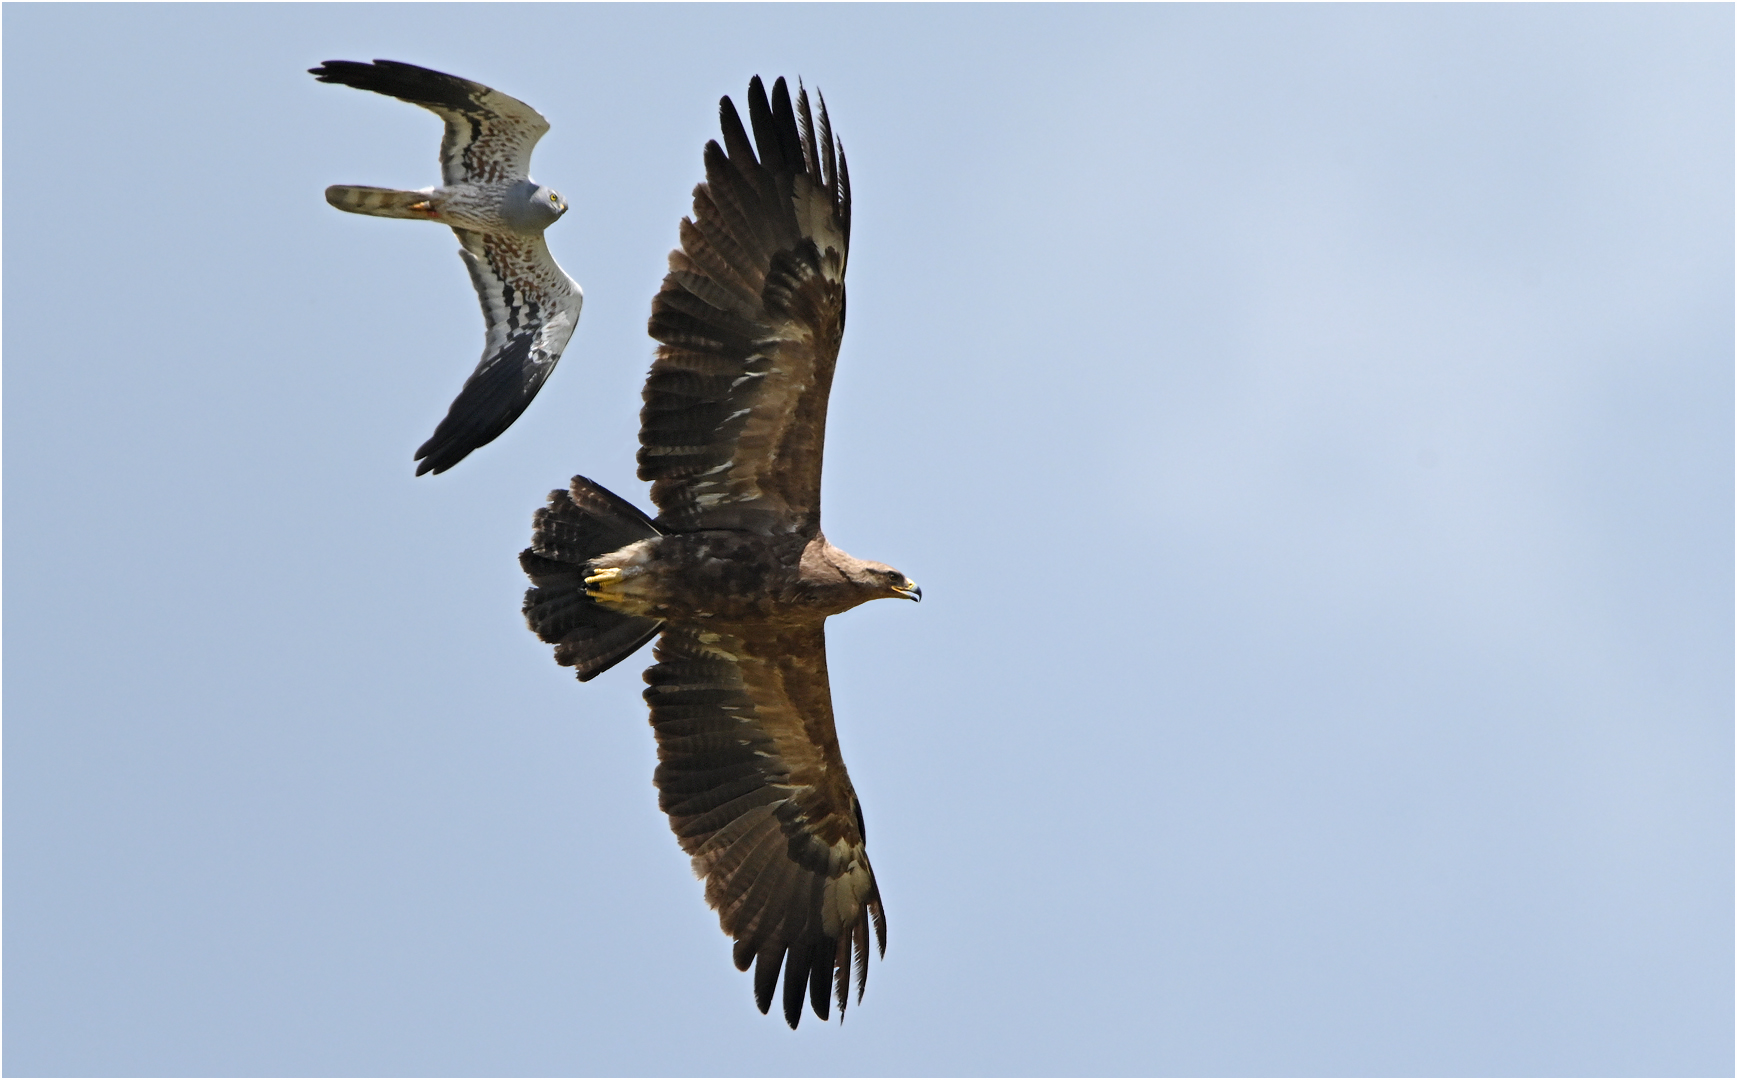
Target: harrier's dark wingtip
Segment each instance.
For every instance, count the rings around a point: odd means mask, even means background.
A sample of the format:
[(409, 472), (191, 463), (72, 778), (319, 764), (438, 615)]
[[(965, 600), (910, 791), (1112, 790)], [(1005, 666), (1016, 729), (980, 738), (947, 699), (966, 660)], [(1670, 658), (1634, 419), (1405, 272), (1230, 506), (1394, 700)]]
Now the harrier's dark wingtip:
[(320, 82), (341, 85), (382, 94), (425, 107), (469, 112), (479, 108), (479, 97), (492, 93), (488, 87), (447, 73), (399, 61), (377, 59), (371, 62), (329, 60), (308, 71)]
[[(409, 65), (377, 60), (372, 62), (342, 60), (326, 60), (316, 67), (307, 70), (320, 82), (350, 86), (361, 89), (377, 89), (377, 85), (394, 67), (418, 72), (428, 70)], [(437, 75), (442, 73), (428, 72)]]
[(468, 381), (433, 434), (417, 450), (413, 458), (419, 462), (416, 475), (444, 472), (506, 431), (528, 407), (554, 364), (536, 365), (523, 355), (529, 348), (512, 349), (508, 349), (488, 359)]
[(510, 413), (492, 416), (461, 413), (458, 407), (464, 398), (462, 393), (459, 401), (454, 403), (454, 410), (437, 428), (433, 435), (418, 448), (414, 456), (417, 463), (416, 476), (428, 473), (440, 474), (453, 467), (475, 450), (491, 442), (507, 429), (528, 403), (521, 404)]

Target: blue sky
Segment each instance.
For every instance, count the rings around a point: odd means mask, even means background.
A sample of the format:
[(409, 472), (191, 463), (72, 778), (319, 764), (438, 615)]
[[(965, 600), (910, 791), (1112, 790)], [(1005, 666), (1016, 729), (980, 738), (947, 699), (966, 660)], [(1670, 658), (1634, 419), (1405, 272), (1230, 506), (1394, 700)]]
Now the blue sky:
[[(10, 6), (4, 10), (5, 1070), (12, 1074), (1024, 1074), (1728, 1074), (1732, 1069), (1733, 15), (1730, 6)], [(580, 686), (522, 626), (517, 555), (546, 492), (581, 471), (646, 506), (633, 466), (647, 314), (723, 96), (756, 74), (800, 76), (824, 91), (853, 170), (850, 326), (833, 395), (825, 494), (827, 535), (920, 581), (925, 603), (868, 605), (829, 624), (835, 707), (888, 909), (890, 948), (843, 1026), (763, 1019), (657, 807), (637, 662)], [(552, 122), (532, 169), (573, 205), (548, 242), (588, 299), (561, 367), (515, 428), (444, 476), (413, 478), (411, 458), (481, 350), (481, 320), (449, 232), (332, 211), (324, 185), (434, 183), (438, 121), (416, 108), (307, 77), (321, 59), (406, 59), (483, 81), (534, 104)]]

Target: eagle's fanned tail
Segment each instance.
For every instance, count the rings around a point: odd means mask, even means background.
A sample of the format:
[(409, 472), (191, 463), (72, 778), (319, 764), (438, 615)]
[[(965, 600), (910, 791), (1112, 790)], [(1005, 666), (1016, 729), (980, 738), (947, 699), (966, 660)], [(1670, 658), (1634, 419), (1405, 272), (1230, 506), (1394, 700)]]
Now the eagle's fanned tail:
[(544, 641), (556, 645), (555, 658), (560, 665), (574, 667), (579, 681), (588, 681), (631, 655), (655, 636), (663, 624), (657, 620), (624, 615), (596, 605), (585, 592), (589, 560), (639, 540), (659, 535), (654, 525), (630, 503), (582, 476), (575, 476), (568, 489), (550, 492), (547, 506), (534, 513), (532, 546), (520, 554), (520, 565), (534, 585), (525, 594), (522, 610), (531, 629)]

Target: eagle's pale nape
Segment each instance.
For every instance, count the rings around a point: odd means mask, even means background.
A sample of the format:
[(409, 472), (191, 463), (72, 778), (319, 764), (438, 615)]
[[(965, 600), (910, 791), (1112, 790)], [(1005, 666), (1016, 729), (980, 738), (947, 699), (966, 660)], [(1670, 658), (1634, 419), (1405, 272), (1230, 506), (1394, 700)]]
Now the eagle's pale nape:
[(525, 103), (478, 83), (410, 64), (378, 59), (372, 63), (329, 61), (309, 71), (320, 81), (372, 91), (424, 107), (442, 118), (445, 129), (440, 151), (442, 185), (414, 191), (346, 185), (328, 187), (326, 200), (337, 209), (364, 215), (434, 221), (452, 228), (483, 308), (486, 328), (484, 354), (431, 437), (415, 452), (418, 474), (443, 472), (505, 431), (529, 405), (554, 369), (576, 325), (583, 300), (581, 288), (554, 262), (542, 236), (545, 228), (563, 215), (568, 206), (558, 193), (529, 179), (529, 160), (537, 142), (550, 125)]
[(758, 76), (747, 94), (753, 140), (729, 98), (719, 103), (723, 141), (705, 145), (705, 171), (652, 309), (649, 332), (660, 343), (643, 392), (638, 476), (652, 483), (655, 520), (582, 476), (550, 496), (520, 562), (532, 581), (523, 606), (530, 627), (586, 681), (658, 637), (645, 693), (658, 746), (658, 800), (734, 946), (734, 963), (752, 973), (756, 1004), (767, 1012), (782, 973), (784, 1019), (796, 1028), (806, 1002), (821, 1019), (847, 1007), (853, 971), (860, 1001), (866, 981), (871, 934), (884, 955), (886, 930), (879, 889), (866, 852), (864, 816), (844, 764), (834, 723), (824, 640), (824, 619), (877, 597), (921, 598), (917, 585), (892, 567), (854, 558), (828, 542), (821, 529), (819, 499), (827, 402), (843, 329), (851, 205), (848, 167), (821, 100), (817, 114), (779, 78), (769, 98)]

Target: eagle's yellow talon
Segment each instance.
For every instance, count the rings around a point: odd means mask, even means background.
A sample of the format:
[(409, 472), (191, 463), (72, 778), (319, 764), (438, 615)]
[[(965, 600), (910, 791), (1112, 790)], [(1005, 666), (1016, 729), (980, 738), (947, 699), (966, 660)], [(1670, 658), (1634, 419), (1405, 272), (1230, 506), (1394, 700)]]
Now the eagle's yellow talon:
[(623, 572), (620, 568), (604, 568), (583, 579), (587, 594), (595, 597), (603, 595), (609, 586), (619, 581), (624, 577)]

